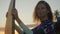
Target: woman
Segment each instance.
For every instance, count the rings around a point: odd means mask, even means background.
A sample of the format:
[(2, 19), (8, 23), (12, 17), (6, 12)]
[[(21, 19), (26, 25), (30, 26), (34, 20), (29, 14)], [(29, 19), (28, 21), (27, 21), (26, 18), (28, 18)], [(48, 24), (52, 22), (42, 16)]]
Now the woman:
[[(50, 7), (48, 3), (44, 1), (39, 1), (36, 6), (34, 12), (33, 17), (34, 15), (33, 19), (34, 17), (34, 22), (38, 22), (40, 23), (39, 25), (33, 29), (31, 30), (30, 31), (26, 25), (24, 25), (24, 23), (19, 19), (18, 14), (16, 9), (13, 9), (12, 13), (15, 17), (15, 19), (22, 28), (24, 30), (25, 34), (54, 34), (54, 30), (53, 17), (52, 12)], [(38, 21), (41, 21), (41, 24), (40, 22)]]
[[(36, 32), (38, 32), (38, 34), (54, 34), (54, 24), (53, 24), (53, 15), (52, 15), (52, 12), (51, 9), (48, 3), (44, 1), (39, 1), (38, 4), (36, 5), (36, 7), (35, 7), (35, 11), (34, 11), (34, 20), (35, 22), (37, 21), (37, 22), (41, 21), (41, 24), (37, 26), (35, 29), (33, 29), (33, 32), (34, 34), (37, 34)], [(44, 31), (42, 32), (42, 31)], [(44, 32), (44, 33), (43, 33)]]

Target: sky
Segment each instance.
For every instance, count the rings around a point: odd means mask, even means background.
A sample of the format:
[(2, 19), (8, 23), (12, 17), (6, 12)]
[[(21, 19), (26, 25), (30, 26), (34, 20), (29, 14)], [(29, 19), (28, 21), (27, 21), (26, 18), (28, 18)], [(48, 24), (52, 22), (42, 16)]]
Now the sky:
[[(19, 18), (25, 23), (23, 24), (33, 24), (33, 17), (32, 19), (34, 9), (36, 5), (38, 2), (39, 1), (41, 0), (16, 0), (16, 6), (15, 6), (18, 11)], [(10, 0), (0, 0), (0, 28), (3, 27), (5, 27), (6, 21), (6, 14), (8, 10), (10, 2)], [(49, 2), (50, 7), (51, 6), (53, 13), (55, 9), (56, 11), (58, 9), (60, 12), (59, 8), (60, 10), (60, 0), (45, 0), (48, 4)]]

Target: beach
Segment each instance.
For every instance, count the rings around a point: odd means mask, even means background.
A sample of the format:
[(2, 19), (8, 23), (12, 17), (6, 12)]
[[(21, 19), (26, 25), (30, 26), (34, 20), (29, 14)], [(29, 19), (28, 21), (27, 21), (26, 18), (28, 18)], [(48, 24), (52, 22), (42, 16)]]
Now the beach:
[[(5, 34), (5, 28), (0, 28), (0, 34)], [(28, 25), (26, 26), (30, 28), (28, 29), (30, 29), (34, 28), (32, 27), (36, 25), (34, 25)], [(15, 34), (19, 34), (18, 33), (15, 29)]]
[(4, 31), (0, 31), (0, 34), (4, 34)]
[[(0, 30), (0, 34), (5, 34), (4, 30), (2, 30), (1, 32)], [(16, 34), (18, 34), (16, 30), (15, 33)]]

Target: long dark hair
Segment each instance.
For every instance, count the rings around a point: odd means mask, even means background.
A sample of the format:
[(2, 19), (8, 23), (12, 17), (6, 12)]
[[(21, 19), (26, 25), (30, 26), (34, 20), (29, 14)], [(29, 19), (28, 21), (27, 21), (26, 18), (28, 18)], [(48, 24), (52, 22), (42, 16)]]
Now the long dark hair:
[(43, 4), (45, 5), (48, 11), (49, 11), (47, 15), (49, 20), (51, 20), (52, 22), (53, 17), (51, 9), (48, 3), (44, 1), (39, 1), (36, 6), (34, 10), (33, 17), (33, 21), (36, 22), (40, 21), (40, 18), (38, 18), (37, 13), (37, 6), (42, 3)]

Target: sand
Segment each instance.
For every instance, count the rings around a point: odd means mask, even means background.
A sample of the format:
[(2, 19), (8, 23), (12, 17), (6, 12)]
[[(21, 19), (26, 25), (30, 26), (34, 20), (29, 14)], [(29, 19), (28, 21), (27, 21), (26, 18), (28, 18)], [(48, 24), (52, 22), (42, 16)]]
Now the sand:
[(4, 34), (4, 31), (0, 31), (0, 34)]
[[(4, 31), (0, 31), (0, 34), (5, 34), (5, 32)], [(18, 34), (16, 30), (15, 33), (16, 34)]]

